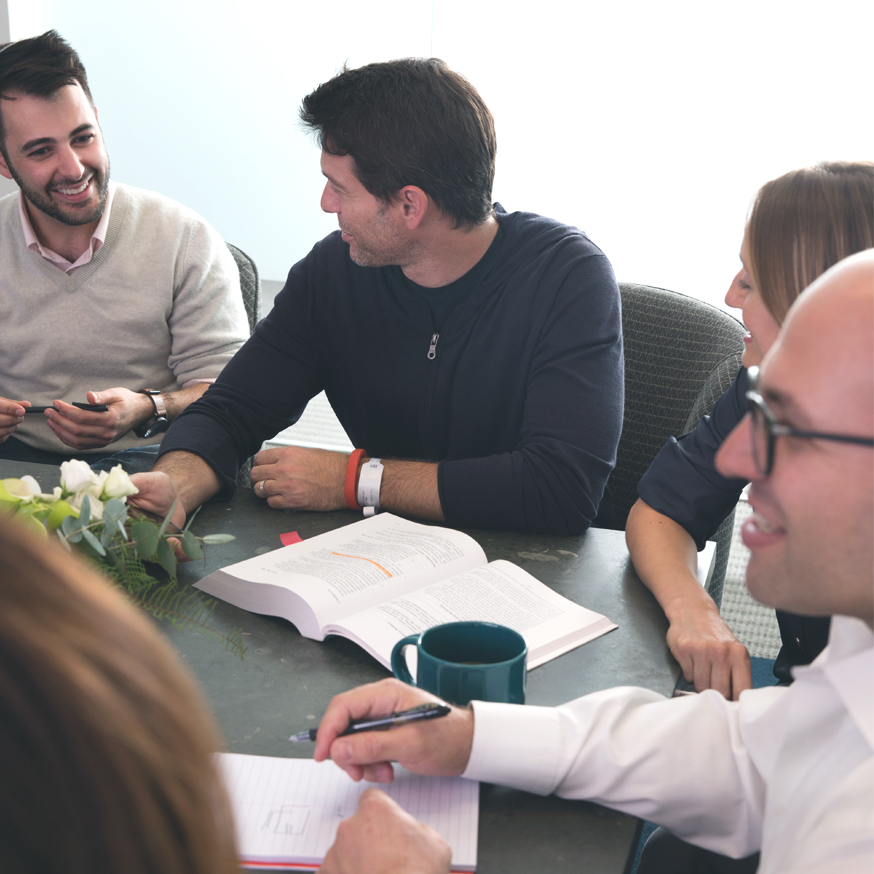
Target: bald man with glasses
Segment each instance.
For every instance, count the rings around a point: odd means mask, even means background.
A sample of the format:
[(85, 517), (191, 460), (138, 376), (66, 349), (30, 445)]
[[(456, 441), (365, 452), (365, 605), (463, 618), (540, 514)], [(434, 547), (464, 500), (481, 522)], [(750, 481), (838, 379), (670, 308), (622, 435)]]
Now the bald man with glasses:
[[(751, 553), (746, 582), (752, 594), (763, 603), (807, 615), (834, 615), (828, 646), (810, 666), (796, 668), (794, 685), (743, 691), (735, 702), (712, 690), (671, 700), (639, 688), (609, 689), (552, 709), (477, 702), (430, 724), (340, 738), (350, 719), (402, 710), (431, 699), (427, 694), (392, 680), (351, 691), (334, 699), (320, 726), (315, 759), (331, 759), (356, 779), (390, 781), (394, 761), (417, 773), (462, 776), (544, 794), (594, 801), (657, 822), (697, 847), (737, 859), (760, 851), (757, 873), (804, 872), (870, 874), (874, 866), (874, 444), (874, 249), (844, 260), (817, 280), (792, 308), (779, 339), (750, 383), (751, 411), (721, 447), (717, 461), (722, 473), (750, 480), (752, 514), (742, 533)], [(438, 836), (415, 823), (376, 790), (367, 791), (355, 816), (344, 824), (321, 872), (448, 872), (450, 862)], [(696, 865), (670, 874), (715, 869)]]

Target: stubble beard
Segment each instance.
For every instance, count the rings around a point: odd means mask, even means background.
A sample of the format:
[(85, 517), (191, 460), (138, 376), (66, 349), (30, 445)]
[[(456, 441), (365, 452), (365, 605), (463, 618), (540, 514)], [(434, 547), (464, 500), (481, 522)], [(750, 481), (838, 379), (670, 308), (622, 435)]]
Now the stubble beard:
[(17, 183), (28, 202), (46, 215), (68, 226), (79, 226), (97, 221), (102, 217), (105, 207), (110, 175), (108, 159), (105, 172), (93, 167), (86, 167), (86, 173), (92, 174), (94, 187), (98, 195), (98, 201), (88, 210), (84, 205), (80, 207), (74, 204), (62, 205), (52, 199), (51, 189), (61, 187), (74, 187), (84, 180), (84, 176), (78, 180), (54, 182), (46, 189), (38, 189), (27, 185), (7, 158), (7, 166), (13, 179)]
[(357, 266), (368, 267), (404, 266), (412, 258), (415, 247), (411, 240), (401, 235), (388, 219), (388, 207), (384, 207), (377, 215), (372, 234), (373, 242), (369, 244), (363, 242), (353, 234), (353, 242), (348, 244), (350, 257)]

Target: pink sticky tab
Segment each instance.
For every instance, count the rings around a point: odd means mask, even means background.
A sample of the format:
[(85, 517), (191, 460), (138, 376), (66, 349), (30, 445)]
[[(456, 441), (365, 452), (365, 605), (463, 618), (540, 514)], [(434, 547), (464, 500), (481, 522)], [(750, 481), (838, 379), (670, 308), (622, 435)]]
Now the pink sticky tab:
[(301, 542), (303, 541), (297, 531), (289, 532), (280, 534), (280, 539), (283, 545), (286, 546)]

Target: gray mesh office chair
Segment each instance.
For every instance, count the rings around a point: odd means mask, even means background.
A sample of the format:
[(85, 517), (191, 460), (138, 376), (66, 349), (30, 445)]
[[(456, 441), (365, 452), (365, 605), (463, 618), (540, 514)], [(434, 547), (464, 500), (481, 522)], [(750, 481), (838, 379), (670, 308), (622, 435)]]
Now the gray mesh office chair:
[[(251, 335), (260, 317), (260, 282), (257, 268), (251, 257), (234, 245), (226, 243), (238, 267), (242, 296), (248, 319)], [(251, 488), (250, 474), (253, 461), (251, 457), (241, 467), (237, 476), (237, 488)]]
[(244, 252), (230, 243), (226, 243), (238, 267), (243, 300), (249, 323), (251, 334), (260, 317), (260, 282), (257, 268), (253, 260)]
[[(663, 289), (638, 284), (620, 283), (625, 350), (625, 409), (622, 433), (618, 448), (617, 465), (609, 480), (617, 528), (624, 529), (629, 511), (636, 500), (638, 482), (667, 439), (688, 432), (727, 389), (741, 366), (744, 329), (741, 323), (720, 309), (696, 299)], [(721, 602), (722, 590), (731, 542), (733, 512), (720, 527), (715, 537), (717, 544), (716, 562), (709, 590), (718, 606)]]

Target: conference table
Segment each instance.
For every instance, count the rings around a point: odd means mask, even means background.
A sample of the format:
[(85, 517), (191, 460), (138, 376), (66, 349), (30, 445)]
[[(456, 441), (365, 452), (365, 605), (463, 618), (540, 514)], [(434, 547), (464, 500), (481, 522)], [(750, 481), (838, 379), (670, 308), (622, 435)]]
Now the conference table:
[[(230, 752), (283, 757), (310, 757), (311, 745), (289, 743), (288, 735), (316, 725), (334, 694), (390, 676), (387, 670), (357, 645), (339, 636), (319, 642), (305, 638), (286, 620), (246, 612), (218, 600), (208, 624), (222, 635), (239, 629), (246, 649), (242, 660), (213, 638), (163, 622), (159, 626), (199, 680)], [(563, 596), (609, 617), (619, 628), (529, 672), (526, 704), (555, 705), (591, 692), (617, 685), (639, 685), (670, 696), (680, 672), (666, 645), (667, 622), (660, 607), (633, 570), (622, 532), (593, 528), (579, 536), (554, 536), (490, 530), (467, 530), (482, 546), (489, 560), (505, 559), (516, 563)], [(478, 874), (520, 874), (533, 872), (615, 874), (630, 871), (641, 825), (640, 820), (591, 803), (536, 796), (500, 786), (481, 785), (478, 860)], [(303, 540), (361, 519), (361, 514), (346, 510), (327, 513), (274, 511), (250, 489), (239, 489), (231, 502), (207, 502), (191, 526), (196, 534), (233, 533), (234, 541), (206, 547), (205, 560), (179, 566), (179, 583), (188, 586), (220, 567), (281, 547), (280, 534), (296, 531)], [(47, 492), (58, 482), (58, 468), (0, 460), (0, 478), (32, 473)]]

